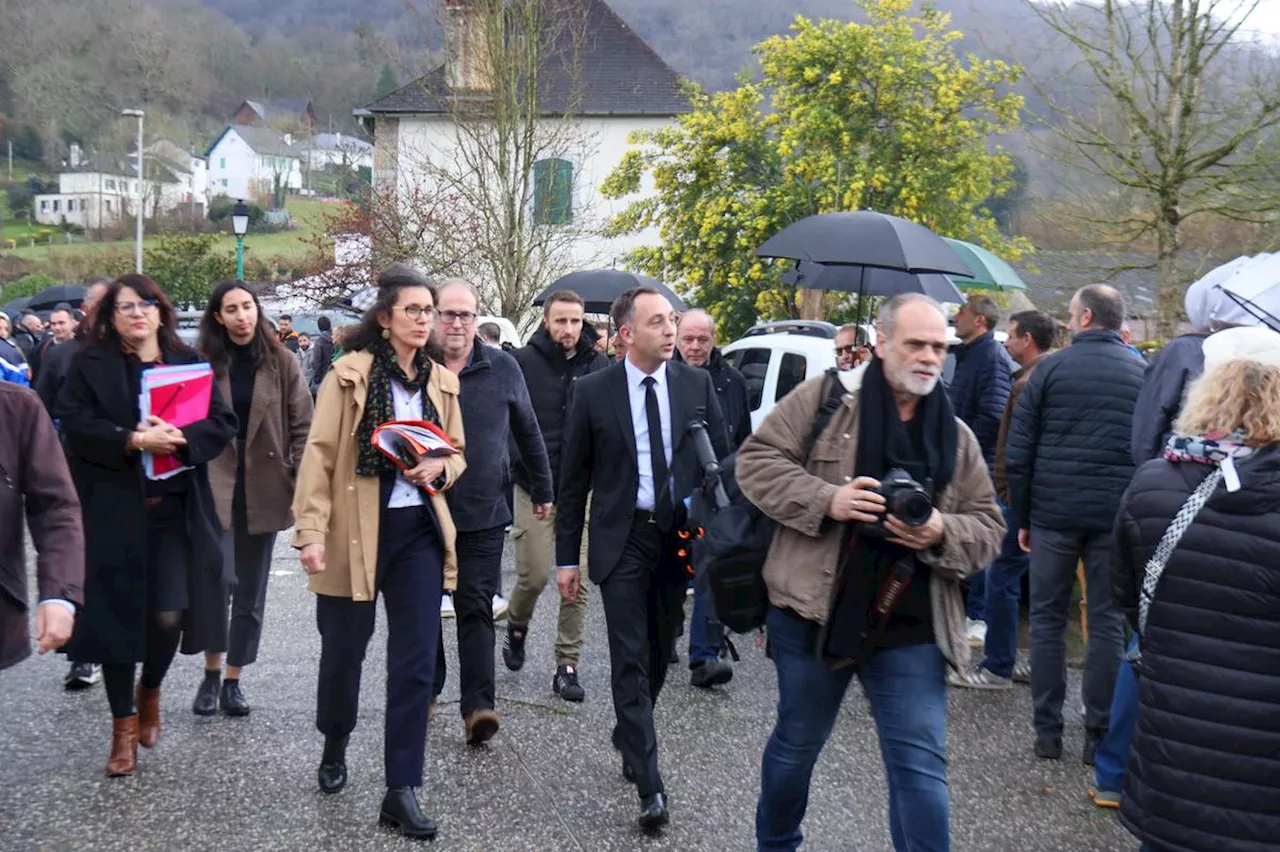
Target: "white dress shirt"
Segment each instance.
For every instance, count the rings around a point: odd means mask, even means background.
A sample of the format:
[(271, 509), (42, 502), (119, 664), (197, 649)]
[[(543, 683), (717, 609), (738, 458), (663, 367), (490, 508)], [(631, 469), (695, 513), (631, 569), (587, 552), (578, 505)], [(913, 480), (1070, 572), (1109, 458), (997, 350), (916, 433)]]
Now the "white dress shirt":
[(672, 451), (672, 440), (671, 415), (666, 361), (662, 362), (654, 374), (645, 374), (628, 359), (624, 361), (626, 372), (630, 410), (637, 451), (637, 462), (639, 475), (636, 502), (637, 509), (653, 511), (656, 504), (656, 494), (651, 456), (648, 419), (646, 407), (646, 387), (643, 381), (650, 375), (656, 380), (654, 388), (657, 399), (662, 432), (662, 439), (668, 470), (671, 471)]
[[(391, 383), (395, 420), (423, 420), (423, 394), (421, 390), (412, 393), (397, 381), (392, 379)], [(402, 471), (397, 470), (396, 478), (389, 497), (387, 508), (393, 509), (424, 505), (423, 493), (418, 487), (406, 479)]]

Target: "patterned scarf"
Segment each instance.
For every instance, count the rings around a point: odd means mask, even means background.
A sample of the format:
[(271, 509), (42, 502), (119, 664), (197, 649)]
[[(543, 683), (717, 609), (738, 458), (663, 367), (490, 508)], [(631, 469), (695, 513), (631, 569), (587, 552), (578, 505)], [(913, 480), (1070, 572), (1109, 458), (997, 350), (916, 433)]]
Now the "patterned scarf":
[(400, 470), (393, 461), (373, 446), (372, 437), (374, 431), (379, 425), (396, 419), (391, 383), (393, 379), (411, 393), (422, 391), (423, 419), (439, 425), (439, 416), (425, 389), (433, 364), (424, 350), (417, 350), (414, 361), (417, 375), (411, 381), (397, 362), (393, 347), (385, 341), (379, 341), (370, 350), (374, 358), (368, 381), (367, 395), (362, 418), (357, 430), (358, 450), (356, 474), (362, 476), (379, 476), (384, 473), (393, 473)]
[(1244, 444), (1247, 436), (1242, 428), (1228, 434), (1214, 433), (1201, 436), (1171, 436), (1164, 451), (1164, 459), (1173, 462), (1187, 462), (1205, 465), (1217, 465), (1226, 459), (1241, 460), (1249, 457), (1254, 453), (1253, 449)]

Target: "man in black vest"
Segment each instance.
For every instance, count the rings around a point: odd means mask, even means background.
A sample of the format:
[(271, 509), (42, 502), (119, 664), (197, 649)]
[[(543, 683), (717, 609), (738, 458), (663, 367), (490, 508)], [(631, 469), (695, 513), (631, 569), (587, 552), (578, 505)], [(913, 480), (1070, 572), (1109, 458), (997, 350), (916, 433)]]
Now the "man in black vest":
[(667, 299), (651, 288), (638, 287), (620, 296), (612, 312), (628, 350), (626, 360), (578, 382), (561, 451), (560, 488), (556, 529), (558, 581), (563, 598), (575, 600), (580, 587), (579, 550), (584, 528), (588, 490), (592, 493), (588, 559), (591, 580), (600, 588), (608, 628), (616, 725), (612, 741), (624, 757), (624, 776), (634, 778), (641, 801), (639, 824), (646, 832), (658, 829), (669, 820), (659, 765), (652, 707), (663, 685), (687, 584), (687, 569), (676, 557), (679, 531), (686, 520), (684, 500), (704, 478), (687, 425), (703, 411), (716, 456), (728, 455), (724, 422), (709, 373), (671, 360), (675, 350), (676, 315)]

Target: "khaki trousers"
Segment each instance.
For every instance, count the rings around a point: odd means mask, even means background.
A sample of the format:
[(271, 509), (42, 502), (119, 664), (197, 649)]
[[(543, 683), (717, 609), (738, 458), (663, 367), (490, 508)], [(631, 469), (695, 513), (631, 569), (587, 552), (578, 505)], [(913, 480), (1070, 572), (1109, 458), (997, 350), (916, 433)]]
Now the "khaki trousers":
[[(530, 494), (518, 487), (514, 488), (514, 520), (511, 532), (517, 573), (516, 585), (509, 597), (509, 623), (516, 627), (528, 627), (538, 599), (551, 575), (555, 560), (555, 512), (546, 520), (535, 519)], [(558, 596), (559, 610), (555, 650), (557, 666), (564, 665), (578, 667), (584, 634), (589, 583), (587, 562), (588, 534), (584, 524), (579, 563), (581, 579), (577, 601), (569, 602)], [(587, 499), (586, 518), (590, 517), (590, 498)]]

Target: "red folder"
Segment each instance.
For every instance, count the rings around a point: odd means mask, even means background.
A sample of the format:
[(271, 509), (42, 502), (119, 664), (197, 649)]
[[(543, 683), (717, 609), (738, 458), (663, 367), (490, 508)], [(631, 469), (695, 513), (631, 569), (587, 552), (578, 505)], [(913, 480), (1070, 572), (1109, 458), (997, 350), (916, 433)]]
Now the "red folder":
[[(155, 368), (144, 371), (142, 378), (142, 397), (140, 408), (143, 418), (155, 416), (176, 427), (181, 428), (206, 419), (210, 409), (213, 387), (213, 373), (208, 364), (193, 364), (180, 367)], [(148, 476), (153, 479), (163, 479), (186, 468), (176, 456), (157, 456), (149, 453)]]

